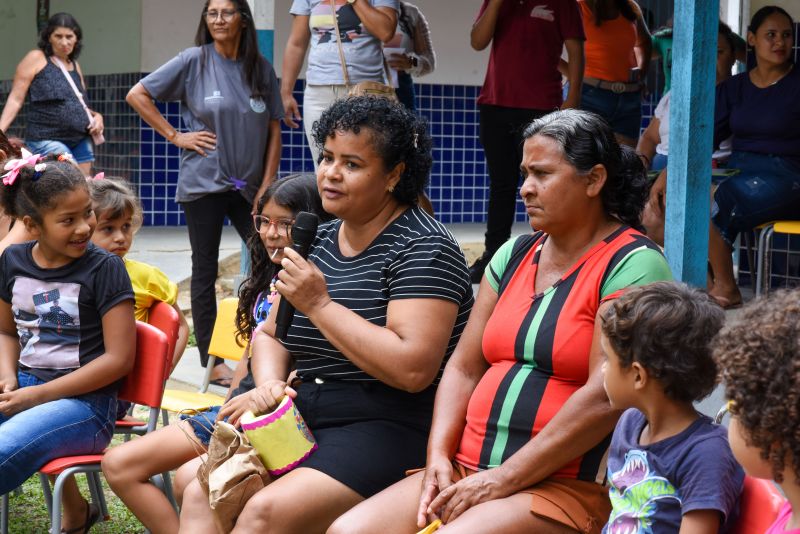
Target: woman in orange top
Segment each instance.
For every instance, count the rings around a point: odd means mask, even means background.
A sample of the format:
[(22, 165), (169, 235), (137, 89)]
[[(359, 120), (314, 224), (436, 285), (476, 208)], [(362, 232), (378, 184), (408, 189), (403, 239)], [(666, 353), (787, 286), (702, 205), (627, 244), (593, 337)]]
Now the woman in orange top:
[(579, 0), (586, 40), (584, 47), (585, 53), (585, 70), (582, 89), (582, 108), (599, 114), (609, 122), (619, 142), (635, 147), (639, 135), (641, 119), (641, 87), (649, 65), (651, 54), (651, 38), (639, 7), (634, 0)]

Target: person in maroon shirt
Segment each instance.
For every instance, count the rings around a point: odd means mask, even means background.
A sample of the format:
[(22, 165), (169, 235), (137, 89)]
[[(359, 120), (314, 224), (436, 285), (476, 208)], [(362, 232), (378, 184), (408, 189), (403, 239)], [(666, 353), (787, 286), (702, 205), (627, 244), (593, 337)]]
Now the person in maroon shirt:
[[(580, 13), (575, 0), (484, 0), (471, 31), (471, 46), (478, 51), (492, 45), (485, 81), (477, 101), (480, 115), (480, 140), (485, 152), (490, 182), (485, 252), (470, 268), (472, 283), (480, 283), (484, 270), (495, 251), (509, 238), (514, 219), (517, 190), (520, 180), (519, 166), (522, 159), (522, 130), (531, 121), (558, 108), (575, 108), (579, 106), (584, 66), (583, 53), (584, 33)], [(570, 88), (566, 100), (562, 102), (561, 75), (557, 69), (564, 46), (568, 54)]]

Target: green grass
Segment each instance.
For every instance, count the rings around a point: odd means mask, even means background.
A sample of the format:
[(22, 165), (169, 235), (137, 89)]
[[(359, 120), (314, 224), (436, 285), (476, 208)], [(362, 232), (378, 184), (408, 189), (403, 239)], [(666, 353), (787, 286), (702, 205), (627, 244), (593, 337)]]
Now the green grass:
[[(9, 534), (29, 534), (48, 533), (50, 524), (38, 473), (25, 482), (22, 487), (22, 494), (16, 495), (12, 492), (9, 496)], [(101, 533), (130, 534), (144, 532), (144, 527), (115, 494), (110, 490), (104, 477), (101, 475), (104, 493), (110, 517), (110, 521), (102, 521), (96, 524), (90, 531), (95, 534)], [(90, 494), (88, 488), (85, 475), (80, 474), (76, 476), (80, 490), (84, 497), (88, 498)], [(112, 441), (111, 447), (120, 445), (123, 441), (121, 436), (116, 435)], [(138, 411), (135, 415), (146, 419), (146, 411), (142, 417)]]
[(187, 347), (194, 347), (197, 345), (195, 333), (194, 329), (193, 327), (190, 331), (187, 342)]

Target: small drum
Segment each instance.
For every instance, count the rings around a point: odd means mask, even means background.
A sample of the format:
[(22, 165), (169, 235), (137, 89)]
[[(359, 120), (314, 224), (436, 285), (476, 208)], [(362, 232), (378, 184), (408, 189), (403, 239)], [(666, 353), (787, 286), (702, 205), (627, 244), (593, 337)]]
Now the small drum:
[(318, 445), (292, 400), (289, 396), (285, 396), (273, 412), (260, 416), (256, 416), (250, 412), (245, 413), (241, 419), (241, 426), (251, 444), (256, 451), (270, 475), (274, 476), (283, 474), (297, 467), (317, 449)]

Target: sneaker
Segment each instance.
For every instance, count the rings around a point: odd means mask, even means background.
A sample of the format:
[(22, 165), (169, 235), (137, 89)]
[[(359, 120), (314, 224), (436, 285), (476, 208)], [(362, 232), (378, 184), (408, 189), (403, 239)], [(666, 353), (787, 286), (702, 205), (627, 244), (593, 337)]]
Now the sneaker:
[(491, 259), (491, 255), (485, 254), (485, 253), (475, 260), (475, 261), (469, 268), (470, 279), (472, 284), (480, 284), (482, 278), (485, 270), (489, 263)]

